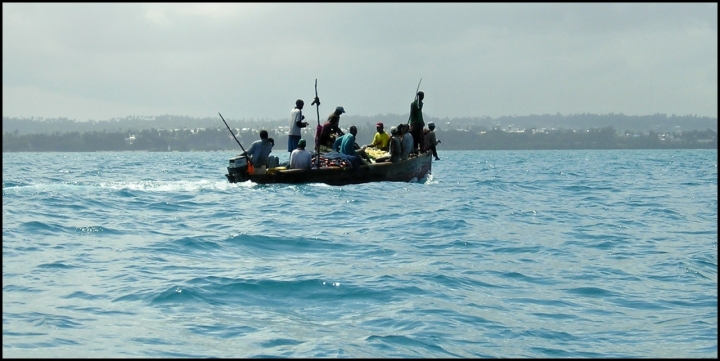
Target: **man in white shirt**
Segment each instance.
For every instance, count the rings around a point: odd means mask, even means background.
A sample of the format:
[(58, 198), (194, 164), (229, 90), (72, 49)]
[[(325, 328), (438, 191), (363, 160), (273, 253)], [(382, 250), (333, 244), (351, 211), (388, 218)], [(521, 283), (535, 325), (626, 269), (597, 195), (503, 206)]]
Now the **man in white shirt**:
[(288, 169), (310, 169), (312, 162), (312, 156), (310, 152), (306, 150), (306, 143), (305, 139), (300, 139), (298, 142), (298, 147), (294, 150), (292, 152), (290, 156)]
[(290, 123), (290, 127), (288, 133), (288, 152), (293, 152), (297, 147), (299, 141), (301, 137), (301, 129), (306, 127), (309, 123), (304, 121), (304, 115), (302, 115), (302, 110), (304, 105), (304, 101), (300, 99), (297, 99), (295, 108), (291, 112)]

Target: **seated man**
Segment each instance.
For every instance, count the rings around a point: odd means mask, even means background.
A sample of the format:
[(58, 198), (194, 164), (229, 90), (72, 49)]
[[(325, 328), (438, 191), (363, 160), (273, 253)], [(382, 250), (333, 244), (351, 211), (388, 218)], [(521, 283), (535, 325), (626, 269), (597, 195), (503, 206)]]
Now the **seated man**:
[[(267, 160), (267, 168), (273, 168), (279, 166), (279, 158), (276, 156), (272, 155), (268, 155)], [(271, 145), (271, 149), (274, 147), (275, 143), (273, 138), (268, 138), (268, 142), (269, 141)]]
[(259, 132), (260, 140), (257, 140), (252, 143), (250, 148), (246, 152), (255, 168), (259, 168), (263, 166), (269, 169), (268, 162), (268, 158), (273, 146), (273, 142), (268, 137), (268, 131), (263, 129)]
[(384, 125), (381, 121), (376, 124), (376, 134), (375, 134), (372, 142), (368, 146), (377, 148), (384, 151), (388, 151), (388, 147), (390, 140), (390, 135), (384, 131)]
[(333, 145), (332, 150), (350, 156), (354, 156), (359, 158), (362, 162), (366, 164), (371, 161), (369, 157), (364, 151), (364, 147), (356, 150), (356, 146), (355, 139), (357, 132), (356, 126), (351, 126), (348, 134), (346, 134), (341, 137), (336, 139)]
[(312, 156), (310, 152), (306, 150), (306, 139), (300, 139), (298, 143), (298, 147), (292, 152), (290, 156), (288, 169), (311, 169), (312, 163)]

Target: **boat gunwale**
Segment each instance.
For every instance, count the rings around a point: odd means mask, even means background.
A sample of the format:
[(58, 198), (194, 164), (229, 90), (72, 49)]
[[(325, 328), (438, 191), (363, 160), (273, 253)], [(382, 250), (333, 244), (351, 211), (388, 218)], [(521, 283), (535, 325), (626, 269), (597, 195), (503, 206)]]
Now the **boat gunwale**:
[[(414, 157), (394, 163), (390, 162), (385, 162), (360, 165), (356, 168), (350, 167), (330, 167), (307, 169), (282, 169), (278, 170), (270, 169), (261, 174), (255, 173), (249, 176), (249, 181), (259, 184), (287, 184), (320, 183), (331, 185), (344, 185), (368, 183), (381, 181), (408, 182), (415, 178), (422, 178), (431, 173), (432, 157), (430, 151)], [(411, 169), (403, 174), (390, 174), (394, 167), (398, 170)]]

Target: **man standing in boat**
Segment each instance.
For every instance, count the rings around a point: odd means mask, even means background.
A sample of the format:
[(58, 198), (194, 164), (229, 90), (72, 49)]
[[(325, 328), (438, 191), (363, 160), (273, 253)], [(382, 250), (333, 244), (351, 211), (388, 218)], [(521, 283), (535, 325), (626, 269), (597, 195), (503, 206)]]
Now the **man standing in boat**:
[(391, 129), (391, 138), (389, 144), (390, 161), (393, 163), (401, 162), (402, 144), (402, 140), (398, 128), (393, 126)]
[(301, 138), (301, 129), (306, 127), (309, 123), (304, 121), (305, 116), (301, 114), (304, 106), (304, 101), (298, 98), (295, 103), (296, 104), (295, 108), (291, 112), (290, 123), (290, 127), (288, 133), (288, 152), (292, 152), (298, 147), (298, 143)]
[(424, 134), (424, 139), (425, 149), (432, 151), (432, 155), (434, 156), (435, 160), (440, 160), (439, 156), (438, 158), (436, 147), (441, 141), (436, 139), (436, 134), (434, 133), (435, 125), (432, 121), (428, 125), (428, 129), (425, 129)]
[(413, 147), (421, 153), (425, 151), (424, 147), (425, 149), (423, 138), (423, 131), (425, 123), (424, 122), (422, 112), (424, 93), (423, 91), (418, 91), (416, 95), (416, 99), (411, 103), (410, 116), (410, 121), (409, 121), (411, 128), (410, 132), (413, 138)]
[(336, 120), (336, 124), (339, 126), (340, 115), (346, 112), (342, 106), (337, 106), (335, 110), (328, 116), (328, 121), (331, 121)]
[(343, 106), (338, 106), (333, 113), (329, 115), (327, 120), (322, 127), (321, 132), (319, 137), (320, 151), (325, 152), (332, 150), (333, 145), (335, 140), (339, 137), (345, 135), (339, 127), (339, 115), (345, 112)]
[(416, 153), (416, 148), (414, 148), (415, 143), (414, 138), (410, 131), (410, 126), (407, 124), (400, 124), (401, 129), (398, 130), (401, 135), (401, 139), (402, 147), (401, 156), (401, 160), (405, 160), (409, 159), (410, 155)]

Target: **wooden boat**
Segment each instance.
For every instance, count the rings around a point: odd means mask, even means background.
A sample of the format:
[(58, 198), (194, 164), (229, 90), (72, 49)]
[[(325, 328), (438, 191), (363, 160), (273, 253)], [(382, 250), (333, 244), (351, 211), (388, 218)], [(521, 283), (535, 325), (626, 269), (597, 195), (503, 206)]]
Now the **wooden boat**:
[(247, 170), (247, 163), (244, 157), (238, 156), (231, 158), (226, 177), (230, 183), (250, 181), (260, 184), (273, 184), (324, 183), (330, 185), (343, 185), (385, 181), (400, 182), (408, 182), (414, 179), (420, 180), (431, 173), (432, 156), (431, 152), (426, 152), (419, 155), (397, 163), (385, 162), (361, 165), (356, 168), (350, 167), (324, 167), (307, 170), (293, 169), (285, 169), (281, 167), (272, 168), (264, 171), (256, 169), (254, 173), (249, 174)]

